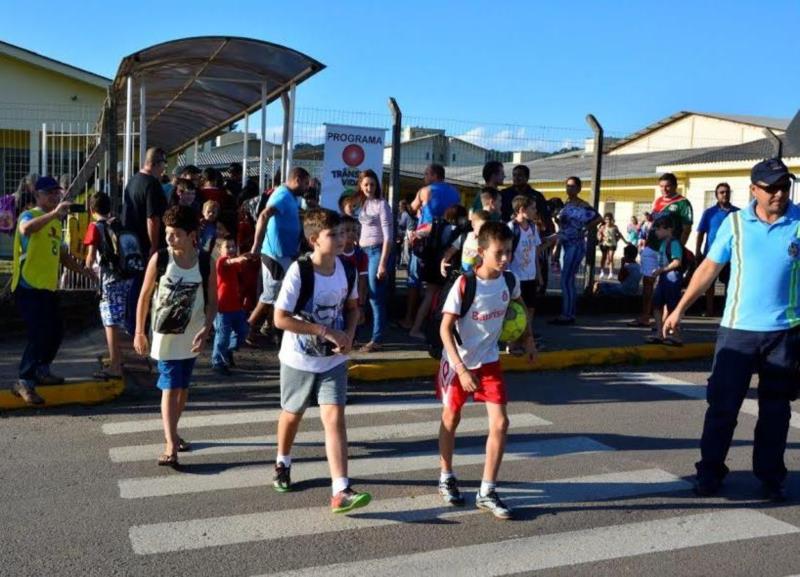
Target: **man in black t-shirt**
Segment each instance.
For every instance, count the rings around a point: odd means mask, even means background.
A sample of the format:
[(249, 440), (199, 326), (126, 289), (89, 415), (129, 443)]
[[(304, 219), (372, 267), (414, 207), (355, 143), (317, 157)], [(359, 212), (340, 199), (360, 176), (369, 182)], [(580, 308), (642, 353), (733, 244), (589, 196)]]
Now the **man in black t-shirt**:
[(160, 181), (166, 165), (166, 154), (161, 148), (150, 148), (146, 154), (144, 165), (140, 171), (130, 179), (125, 188), (122, 218), (123, 226), (137, 235), (143, 255), (148, 258), (164, 245), (164, 237), (161, 219), (167, 207), (167, 204)]

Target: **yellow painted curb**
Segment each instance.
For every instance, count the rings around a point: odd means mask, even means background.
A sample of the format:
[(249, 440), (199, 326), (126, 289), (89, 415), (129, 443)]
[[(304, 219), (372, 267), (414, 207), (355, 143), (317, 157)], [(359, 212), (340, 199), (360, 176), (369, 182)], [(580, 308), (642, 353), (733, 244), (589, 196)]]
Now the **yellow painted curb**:
[(46, 402), (42, 405), (28, 405), (9, 390), (0, 390), (0, 410), (5, 410), (25, 408), (40, 408), (71, 404), (80, 404), (91, 405), (111, 401), (120, 395), (124, 390), (124, 384), (122, 379), (114, 379), (98, 381), (83, 381), (75, 383), (69, 383), (62, 385), (36, 387), (36, 391)]
[[(715, 343), (711, 342), (689, 343), (679, 347), (660, 345), (647, 345), (623, 347), (593, 348), (547, 352), (539, 353), (535, 364), (530, 364), (525, 357), (514, 357), (507, 355), (501, 355), (501, 362), (504, 371), (535, 371), (558, 370), (578, 366), (588, 366), (623, 364), (636, 364), (649, 361), (672, 361), (687, 360), (711, 357), (714, 353)], [(438, 369), (439, 361), (431, 358), (425, 358), (365, 364), (352, 364), (348, 370), (349, 377), (355, 380), (374, 381), (433, 377)]]

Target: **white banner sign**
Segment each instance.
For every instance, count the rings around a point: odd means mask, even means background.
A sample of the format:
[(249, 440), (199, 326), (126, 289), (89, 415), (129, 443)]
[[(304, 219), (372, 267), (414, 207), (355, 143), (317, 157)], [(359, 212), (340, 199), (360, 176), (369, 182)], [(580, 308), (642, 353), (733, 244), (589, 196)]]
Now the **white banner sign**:
[(364, 170), (373, 169), (381, 182), (383, 175), (383, 158), (385, 135), (385, 129), (325, 124), (325, 140), (321, 195), (320, 202), (322, 207), (338, 210), (338, 200), (343, 193), (356, 191), (358, 173)]

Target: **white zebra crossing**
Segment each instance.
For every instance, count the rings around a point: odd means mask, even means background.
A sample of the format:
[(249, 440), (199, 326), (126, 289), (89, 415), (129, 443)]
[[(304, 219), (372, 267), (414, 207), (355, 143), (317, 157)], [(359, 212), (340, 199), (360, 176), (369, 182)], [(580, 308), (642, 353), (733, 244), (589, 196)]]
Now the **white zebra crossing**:
[[(681, 395), (686, 397), (705, 400), (707, 389), (706, 385), (701, 385), (655, 373), (583, 373), (584, 376), (603, 378), (605, 384), (614, 386), (625, 385), (645, 385), (652, 386)], [(745, 398), (739, 412), (758, 417), (759, 412), (757, 400)], [(800, 429), (800, 413), (792, 410), (790, 427)]]
[[(192, 450), (181, 454), (181, 462), (211, 455), (227, 455), (276, 447), (277, 435), (260, 435), (244, 437), (215, 439), (207, 438), (191, 440)], [(383, 440), (387, 441), (399, 439), (426, 436), (434, 439), (438, 433), (439, 419), (420, 422), (362, 427), (348, 427), (348, 443), (356, 443)], [(109, 449), (109, 456), (112, 462), (120, 463), (151, 460), (163, 450), (163, 443), (116, 447)], [(551, 423), (534, 415), (521, 413), (510, 415), (510, 428), (517, 429), (547, 426)], [(458, 429), (460, 434), (466, 433), (487, 432), (487, 417), (463, 418)], [(324, 441), (324, 431), (301, 431), (296, 437), (295, 446), (306, 444), (321, 445)]]
[(698, 547), (707, 545), (798, 533), (800, 529), (763, 513), (751, 510), (734, 510), (708, 513), (561, 533), (541, 535), (512, 540), (457, 547), (386, 558), (382, 558), (281, 572), (283, 577), (302, 577), (320, 575), (328, 577), (362, 577), (366, 575), (384, 577), (406, 577), (410, 575), (436, 575), (442, 577), (496, 577), (519, 573)]
[[(374, 501), (362, 514), (333, 518), (329, 507), (310, 508), (265, 512), (132, 527), (129, 532), (132, 547), (137, 554), (161, 553), (332, 532), (379, 527), (438, 519), (451, 519), (479, 512), (474, 506), (474, 501), (469, 495), (467, 506), (457, 508), (444, 505), (438, 493), (410, 498), (398, 498)], [(547, 507), (564, 503), (585, 502), (689, 490), (691, 484), (658, 468), (538, 482), (505, 484), (500, 489), (507, 504), (517, 510), (531, 507)]]
[[(262, 486), (269, 484), (273, 471), (272, 466), (247, 466), (228, 469), (217, 473), (197, 476), (189, 475), (172, 475), (142, 478), (124, 479), (119, 481), (120, 497), (127, 499), (145, 498)], [(612, 448), (587, 437), (579, 436), (508, 443), (503, 461), (516, 461), (530, 458), (603, 451), (613, 451)], [(432, 450), (389, 457), (370, 457), (351, 459), (348, 465), (350, 477), (360, 477), (430, 469), (432, 465), (437, 463), (438, 451)], [(299, 463), (292, 469), (305, 478), (323, 478), (329, 475), (328, 464), (324, 459), (307, 463)], [(456, 462), (461, 466), (484, 463), (484, 445), (473, 445), (457, 450)]]
[[(191, 428), (231, 426), (247, 424), (277, 422), (281, 409), (262, 409), (258, 410), (237, 411), (223, 413), (195, 415), (188, 414), (180, 419), (180, 430)], [(441, 407), (441, 403), (433, 399), (427, 399), (420, 401), (388, 401), (377, 403), (349, 405), (346, 410), (347, 416), (410, 411), (432, 409)], [(106, 435), (112, 435), (159, 431), (163, 429), (163, 421), (159, 418), (107, 423), (103, 424), (102, 429)], [(305, 414), (305, 418), (319, 417), (319, 407), (310, 407)], [(191, 405), (187, 408), (191, 414)]]

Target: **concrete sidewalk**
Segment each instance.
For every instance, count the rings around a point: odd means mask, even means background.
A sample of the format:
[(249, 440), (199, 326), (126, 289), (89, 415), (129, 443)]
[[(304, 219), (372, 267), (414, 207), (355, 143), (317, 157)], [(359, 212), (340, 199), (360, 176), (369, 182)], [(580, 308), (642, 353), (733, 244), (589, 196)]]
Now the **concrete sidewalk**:
[[(556, 326), (547, 324), (546, 318), (536, 318), (533, 327), (543, 347), (533, 366), (525, 359), (503, 355), (504, 370), (518, 371), (555, 370), (575, 366), (593, 366), (613, 364), (639, 364), (650, 361), (679, 360), (711, 357), (719, 320), (690, 317), (683, 322), (684, 347), (644, 344), (644, 337), (651, 333), (648, 329), (627, 327), (632, 316), (616, 313), (581, 317), (574, 326)], [(66, 336), (52, 368), (53, 372), (67, 378), (66, 385), (36, 388), (46, 401), (46, 406), (69, 404), (91, 404), (110, 401), (120, 395), (126, 388), (121, 381), (99, 381), (91, 377), (100, 367), (98, 358), (107, 355), (104, 333), (100, 326), (80, 333)], [(353, 353), (349, 371), (352, 379), (376, 381), (398, 379), (430, 378), (435, 374), (439, 362), (428, 355), (426, 343), (411, 339), (405, 331), (394, 325), (389, 328), (383, 351), (367, 354)], [(196, 380), (201, 383), (259, 382), (277, 376), (279, 365), (276, 347), (246, 348), (236, 353), (237, 366), (231, 377), (221, 377), (210, 371), (210, 342), (199, 359), (195, 370)], [(0, 410), (25, 407), (24, 403), (6, 389), (13, 385), (25, 339), (23, 334), (0, 342), (0, 367), (5, 378), (0, 390)], [(128, 348), (126, 379), (126, 387), (145, 390), (153, 386), (156, 374), (145, 360), (137, 357)]]

